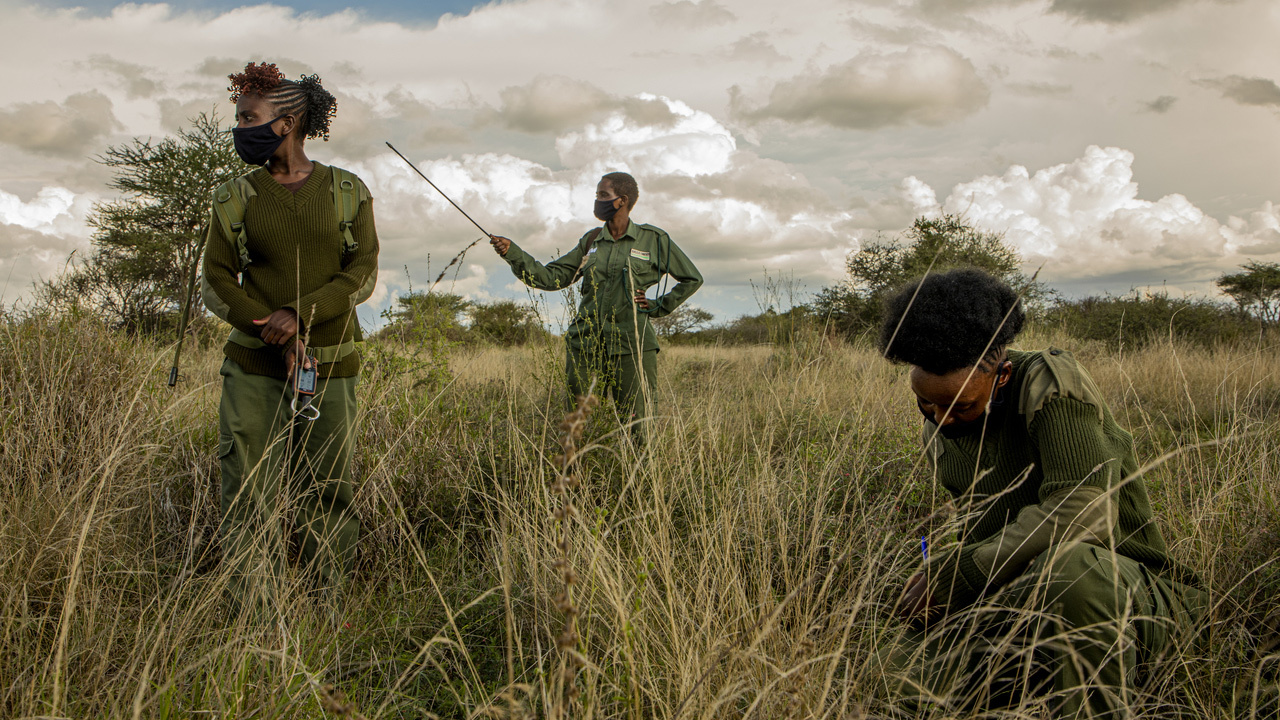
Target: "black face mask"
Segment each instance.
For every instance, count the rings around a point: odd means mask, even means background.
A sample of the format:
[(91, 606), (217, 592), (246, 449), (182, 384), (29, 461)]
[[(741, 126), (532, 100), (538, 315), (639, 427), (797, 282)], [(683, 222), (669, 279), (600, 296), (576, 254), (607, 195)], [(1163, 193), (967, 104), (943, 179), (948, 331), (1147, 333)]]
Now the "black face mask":
[(254, 165), (264, 166), (284, 140), (284, 137), (276, 134), (272, 127), (274, 122), (285, 116), (282, 115), (266, 123), (255, 126), (243, 128), (232, 128), (233, 140), (236, 151), (244, 162)]
[(594, 214), (597, 219), (606, 222), (612, 219), (619, 210), (612, 205), (615, 199), (606, 200), (595, 200)]

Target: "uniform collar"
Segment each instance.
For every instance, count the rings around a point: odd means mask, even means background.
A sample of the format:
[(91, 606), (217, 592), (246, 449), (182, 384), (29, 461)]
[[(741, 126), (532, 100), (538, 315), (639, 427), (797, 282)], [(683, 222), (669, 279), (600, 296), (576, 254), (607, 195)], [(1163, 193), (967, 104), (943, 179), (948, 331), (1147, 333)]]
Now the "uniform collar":
[[(622, 237), (615, 240), (620, 241), (628, 237), (635, 241), (639, 237), (638, 226), (634, 221), (629, 219), (628, 226)], [(602, 226), (600, 240), (615, 241), (606, 224)]]

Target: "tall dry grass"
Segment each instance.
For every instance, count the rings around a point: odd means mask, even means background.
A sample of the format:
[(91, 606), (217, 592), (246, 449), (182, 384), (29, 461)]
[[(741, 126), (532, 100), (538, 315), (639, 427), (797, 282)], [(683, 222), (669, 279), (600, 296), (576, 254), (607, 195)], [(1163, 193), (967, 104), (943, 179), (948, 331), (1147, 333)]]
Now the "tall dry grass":
[[(559, 349), (458, 350), (446, 359), (386, 346), (367, 346), (356, 470), (363, 533), (356, 575), (337, 617), (307, 594), (302, 577), (289, 576), (279, 605), (268, 615), (243, 620), (232, 617), (216, 534), (218, 349), (198, 351), (176, 393), (164, 387), (164, 350), (103, 331), (90, 320), (33, 314), (5, 317), (0, 333), (0, 484), (0, 589), (4, 609), (0, 651), (0, 715), (15, 717), (377, 717), (770, 718), (907, 717), (930, 713), (887, 703), (876, 654), (895, 644), (901, 629), (888, 611), (904, 580), (919, 564), (921, 533), (944, 534), (950, 507), (919, 465), (919, 423), (903, 373), (866, 350), (807, 337), (789, 348), (680, 348), (663, 351), (652, 442), (638, 452), (605, 404), (591, 412), (573, 446), (572, 483), (565, 483)], [(1188, 645), (1153, 669), (1130, 705), (1137, 716), (1275, 717), (1277, 595), (1280, 362), (1273, 347), (1203, 350), (1167, 345), (1121, 356), (1097, 345), (1078, 349), (1124, 424), (1134, 432), (1144, 461), (1167, 456), (1146, 478), (1175, 556), (1210, 582), (1215, 611), (1203, 624), (1204, 645)], [(1002, 717), (1041, 717), (1041, 697), (1018, 698)], [(1030, 337), (1022, 345), (1072, 344), (1065, 338)], [(573, 642), (565, 643), (566, 609), (572, 610)]]

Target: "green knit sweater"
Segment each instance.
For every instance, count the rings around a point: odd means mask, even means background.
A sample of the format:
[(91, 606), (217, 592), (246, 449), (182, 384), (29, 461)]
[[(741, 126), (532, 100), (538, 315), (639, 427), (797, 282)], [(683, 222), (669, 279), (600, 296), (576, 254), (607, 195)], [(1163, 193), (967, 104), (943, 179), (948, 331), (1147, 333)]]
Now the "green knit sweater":
[[(1106, 507), (1108, 529), (1102, 535), (1104, 544), (1159, 572), (1171, 567), (1164, 538), (1154, 520), (1142, 477), (1131, 478), (1137, 467), (1132, 436), (1118, 425), (1092, 380), (1069, 353), (1052, 348), (1043, 352), (1008, 352), (1014, 374), (992, 404), (984, 434), (951, 440), (941, 437), (934, 422), (925, 420), (926, 451), (939, 481), (963, 509), (959, 547), (939, 553), (928, 562), (929, 583), (935, 599), (950, 606), (966, 605), (994, 588), (1017, 571), (1000, 573), (979, 558), (997, 558), (1001, 562), (1025, 562), (1014, 544), (1031, 544), (1027, 536), (1039, 533), (1042, 546), (1062, 541), (1062, 535), (1039, 529), (1051, 526), (1067, 527), (1084, 515), (1084, 506)], [(1086, 497), (1088, 502), (1072, 504), (1072, 496)]]
[[(359, 248), (353, 253), (344, 253), (344, 239), (334, 207), (329, 167), (316, 161), (310, 177), (295, 194), (276, 181), (264, 167), (246, 175), (256, 192), (246, 207), (244, 218), (250, 262), (241, 272), (239, 255), (234, 239), (226, 238), (218, 221), (211, 221), (204, 257), (205, 280), (227, 308), (227, 318), (233, 327), (257, 339), (261, 328), (251, 322), (281, 308), (292, 308), (298, 313), (302, 335), (308, 333), (311, 346), (335, 346), (353, 340), (357, 331), (354, 298), (377, 267), (378, 244), (371, 199), (360, 204), (351, 229)], [(287, 372), (280, 347), (250, 348), (229, 340), (224, 347), (225, 356), (242, 366), (247, 373), (284, 379)], [(351, 377), (359, 374), (360, 353), (352, 351), (339, 361), (319, 366), (320, 377)]]

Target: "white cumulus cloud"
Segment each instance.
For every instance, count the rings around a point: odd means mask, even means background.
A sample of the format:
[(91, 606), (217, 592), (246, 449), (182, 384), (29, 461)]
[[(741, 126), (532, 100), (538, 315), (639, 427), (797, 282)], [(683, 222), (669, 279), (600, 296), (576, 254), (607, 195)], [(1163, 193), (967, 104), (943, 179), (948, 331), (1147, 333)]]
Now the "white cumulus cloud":
[(39, 190), (30, 201), (24, 201), (16, 195), (0, 189), (0, 224), (10, 225), (34, 231), (44, 236), (63, 235), (80, 239), (87, 239), (90, 233), (85, 221), (99, 196), (87, 193), (78, 194), (64, 187), (48, 186)]
[(16, 195), (0, 189), (0, 302), (10, 302), (21, 296), (39, 279), (50, 279), (61, 271), (73, 251), (87, 249), (90, 230), (84, 222), (97, 197), (87, 194), (77, 194), (66, 188), (58, 186), (48, 186), (41, 189), (27, 202)]
[(44, 187), (31, 202), (24, 202), (16, 195), (0, 190), (0, 223), (16, 225), (46, 233), (54, 232), (54, 226), (60, 217), (69, 215), (75, 201), (75, 194), (66, 188), (58, 187)]
[(696, 111), (683, 102), (641, 93), (636, 99), (643, 101), (662, 101), (674, 117), (672, 122), (657, 125), (639, 122), (628, 114), (619, 112), (611, 113), (604, 121), (587, 125), (581, 129), (561, 136), (555, 144), (563, 164), (569, 167), (599, 169), (606, 168), (628, 171), (638, 175), (705, 175), (724, 172), (737, 145), (728, 129), (708, 113)]
[[(604, 172), (620, 170), (632, 172), (640, 183), (640, 200), (632, 218), (665, 228), (708, 276), (725, 285), (742, 284), (765, 268), (796, 268), (796, 275), (819, 286), (839, 276), (844, 255), (855, 247), (870, 223), (910, 221), (913, 204), (899, 197), (887, 205), (856, 211), (838, 208), (827, 195), (786, 164), (738, 148), (730, 131), (710, 115), (668, 98), (642, 94), (625, 100), (662, 104), (675, 120), (655, 125), (636, 119), (631, 102), (624, 102), (600, 120), (563, 133), (556, 140), (561, 167), (556, 168), (510, 154), (490, 153), (421, 160), (418, 167), (489, 232), (508, 236), (545, 263), (571, 247), (583, 233), (599, 223), (591, 216), (596, 183)], [(479, 235), (478, 230), (396, 156), (387, 154), (346, 164), (368, 183), (378, 204), (377, 219), (384, 267), (401, 268), (381, 275), (382, 287), (394, 294), (410, 284), (402, 268), (408, 266), (415, 290), (430, 285), (456, 254)], [(508, 268), (481, 242), (459, 265), (449, 268), (442, 286), (474, 298), (511, 294)]]
[[(942, 0), (901, 1), (793, 0), (786, 6), (723, 0), (533, 0), (490, 2), (432, 24), (392, 23), (358, 11), (304, 12), (280, 3), (192, 12), (179, 3), (122, 3), (105, 15), (17, 0), (8, 4), (2, 59), (13, 69), (0, 104), (0, 189), (15, 196), (1, 197), (0, 261), (51, 267), (88, 242), (86, 192), (107, 199), (111, 170), (93, 162), (109, 145), (170, 134), (192, 114), (215, 107), (227, 119), (226, 75), (253, 59), (277, 62), (290, 77), (317, 72), (340, 100), (331, 143), (309, 143), (313, 158), (357, 170), (375, 190), (387, 303), (400, 286), (420, 288), (479, 233), (382, 145), (390, 139), (491, 231), (510, 235), (543, 260), (566, 248), (593, 224), (590, 202), (599, 173), (620, 169), (634, 173), (642, 186), (637, 219), (667, 228), (696, 260), (709, 281), (696, 300), (724, 317), (755, 308), (744, 282), (767, 268), (791, 271), (812, 290), (841, 276), (843, 255), (876, 231), (895, 232), (921, 212), (961, 208), (1014, 238), (1062, 278), (1113, 272), (1106, 290), (1196, 272), (1209, 277), (1247, 257), (1272, 259), (1279, 250), (1280, 177), (1264, 159), (1280, 152), (1275, 123), (1277, 73), (1271, 51), (1280, 23), (1274, 0)], [(460, 264), (459, 282), (488, 273), (474, 291), (509, 295), (507, 268), (482, 245)], [(1122, 146), (1142, 159), (1138, 176), (1123, 156), (1086, 157), (1042, 170), (1092, 144)], [(76, 192), (70, 207), (65, 197), (42, 187)], [(1032, 169), (1003, 172), (1013, 162)]]
[[(1007, 241), (1021, 252), (1030, 267), (1043, 265), (1048, 277), (1073, 279), (1130, 274), (1136, 271), (1167, 272), (1174, 277), (1203, 280), (1240, 261), (1245, 253), (1264, 254), (1280, 252), (1280, 209), (1270, 203), (1244, 218), (1232, 217), (1222, 223), (1178, 193), (1152, 200), (1141, 198), (1133, 170), (1134, 154), (1121, 148), (1090, 146), (1079, 159), (1030, 172), (1025, 166), (1013, 165), (1001, 176), (984, 176), (956, 185), (943, 202), (923, 210), (961, 215), (978, 227), (1003, 233)], [(913, 178), (907, 178), (908, 196), (926, 203), (932, 190)]]

